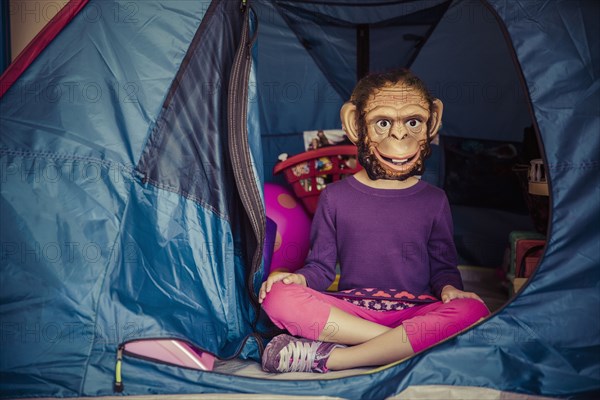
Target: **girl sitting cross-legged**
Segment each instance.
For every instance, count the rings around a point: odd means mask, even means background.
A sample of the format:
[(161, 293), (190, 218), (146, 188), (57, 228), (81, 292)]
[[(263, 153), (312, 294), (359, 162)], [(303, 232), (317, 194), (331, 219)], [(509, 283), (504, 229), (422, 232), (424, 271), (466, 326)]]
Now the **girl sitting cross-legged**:
[[(463, 291), (453, 239), (452, 219), (446, 195), (442, 190), (418, 179), (430, 150), (430, 143), (440, 128), (443, 105), (431, 96), (420, 79), (406, 69), (366, 76), (357, 85), (350, 100), (341, 109), (342, 125), (348, 136), (358, 146), (358, 157), (363, 169), (354, 175), (328, 185), (321, 194), (311, 230), (311, 250), (303, 267), (294, 273), (273, 272), (261, 287), (258, 300), (274, 324), (290, 333), (277, 336), (266, 346), (262, 361), (263, 369), (270, 372), (324, 372), (350, 368), (382, 365), (402, 359), (426, 348), (468, 327), (489, 314), (487, 307), (475, 293)], [(324, 293), (334, 280), (338, 261), (341, 273), (338, 293)]]

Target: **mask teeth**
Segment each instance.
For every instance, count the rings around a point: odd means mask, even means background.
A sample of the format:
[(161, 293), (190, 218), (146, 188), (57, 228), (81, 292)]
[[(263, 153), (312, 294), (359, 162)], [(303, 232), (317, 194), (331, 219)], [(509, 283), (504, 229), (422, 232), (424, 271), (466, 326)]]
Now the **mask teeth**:
[(386, 161), (395, 165), (402, 165), (408, 162), (409, 160), (409, 158), (401, 159), (395, 159), (381, 156)]

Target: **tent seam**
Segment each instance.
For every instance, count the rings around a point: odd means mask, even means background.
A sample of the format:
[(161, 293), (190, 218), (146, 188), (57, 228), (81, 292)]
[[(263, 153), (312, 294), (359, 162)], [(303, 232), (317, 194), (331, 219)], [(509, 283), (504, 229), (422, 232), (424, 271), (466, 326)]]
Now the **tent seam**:
[(578, 163), (573, 163), (566, 161), (562, 161), (564, 162), (552, 163), (547, 164), (548, 169), (559, 171), (562, 170), (569, 170), (573, 169), (578, 170), (582, 170), (595, 169), (600, 168), (600, 161), (593, 161)]
[(179, 195), (187, 199), (191, 200), (210, 211), (218, 217), (224, 221), (231, 222), (229, 218), (225, 215), (219, 212), (211, 205), (203, 201), (199, 198), (187, 192), (176, 187), (161, 183), (154, 179), (150, 178), (142, 172), (138, 171), (138, 173), (142, 175), (142, 184), (148, 183), (155, 187), (159, 189), (168, 191)]
[(122, 169), (133, 176), (137, 174), (137, 173), (133, 165), (124, 163), (101, 159), (96, 157), (80, 156), (69, 154), (51, 152), (35, 151), (16, 150), (4, 148), (0, 148), (0, 154), (16, 156), (20, 156), (24, 158), (40, 158), (56, 160), (68, 160), (87, 161), (96, 162), (104, 166), (110, 167), (118, 165), (118, 166), (126, 167)]

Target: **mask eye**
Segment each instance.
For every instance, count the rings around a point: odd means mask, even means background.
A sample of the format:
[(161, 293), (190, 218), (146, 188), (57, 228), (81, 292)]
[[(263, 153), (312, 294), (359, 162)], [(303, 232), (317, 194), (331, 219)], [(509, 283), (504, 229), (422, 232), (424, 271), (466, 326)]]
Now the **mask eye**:
[(392, 125), (390, 121), (386, 119), (381, 119), (383, 120), (378, 120), (375, 125), (376, 125), (376, 129), (378, 132), (379, 133), (388, 131), (391, 127), (391, 125)]
[(383, 119), (385, 120), (380, 120), (376, 123), (379, 128), (386, 129), (390, 127), (391, 125), (390, 121)]
[(421, 131), (422, 127), (422, 121), (418, 120), (420, 119), (413, 118), (413, 119), (408, 120), (405, 124), (408, 129), (412, 132), (414, 132), (416, 133)]

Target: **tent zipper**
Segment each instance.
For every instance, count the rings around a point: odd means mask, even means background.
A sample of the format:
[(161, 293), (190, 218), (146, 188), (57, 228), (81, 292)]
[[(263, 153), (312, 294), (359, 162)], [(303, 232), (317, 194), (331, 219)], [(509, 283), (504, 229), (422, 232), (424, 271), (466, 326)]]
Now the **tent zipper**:
[(115, 379), (113, 387), (114, 392), (120, 393), (123, 391), (123, 387), (121, 371), (122, 363), (124, 348), (125, 344), (118, 345), (117, 353), (115, 371)]
[(247, 279), (248, 292), (252, 305), (257, 312), (253, 326), (256, 325), (260, 308), (254, 286), (254, 276), (262, 264), (263, 252), (263, 243), (265, 239), (265, 211), (263, 206), (261, 193), (258, 187), (248, 141), (247, 117), (248, 97), (248, 87), (251, 65), (251, 49), (257, 35), (256, 26), (251, 36), (250, 27), (250, 19), (254, 15), (250, 11), (244, 21), (242, 29), (242, 41), (234, 58), (228, 91), (228, 139), (229, 149), (235, 181), (241, 201), (248, 217), (256, 243)]

